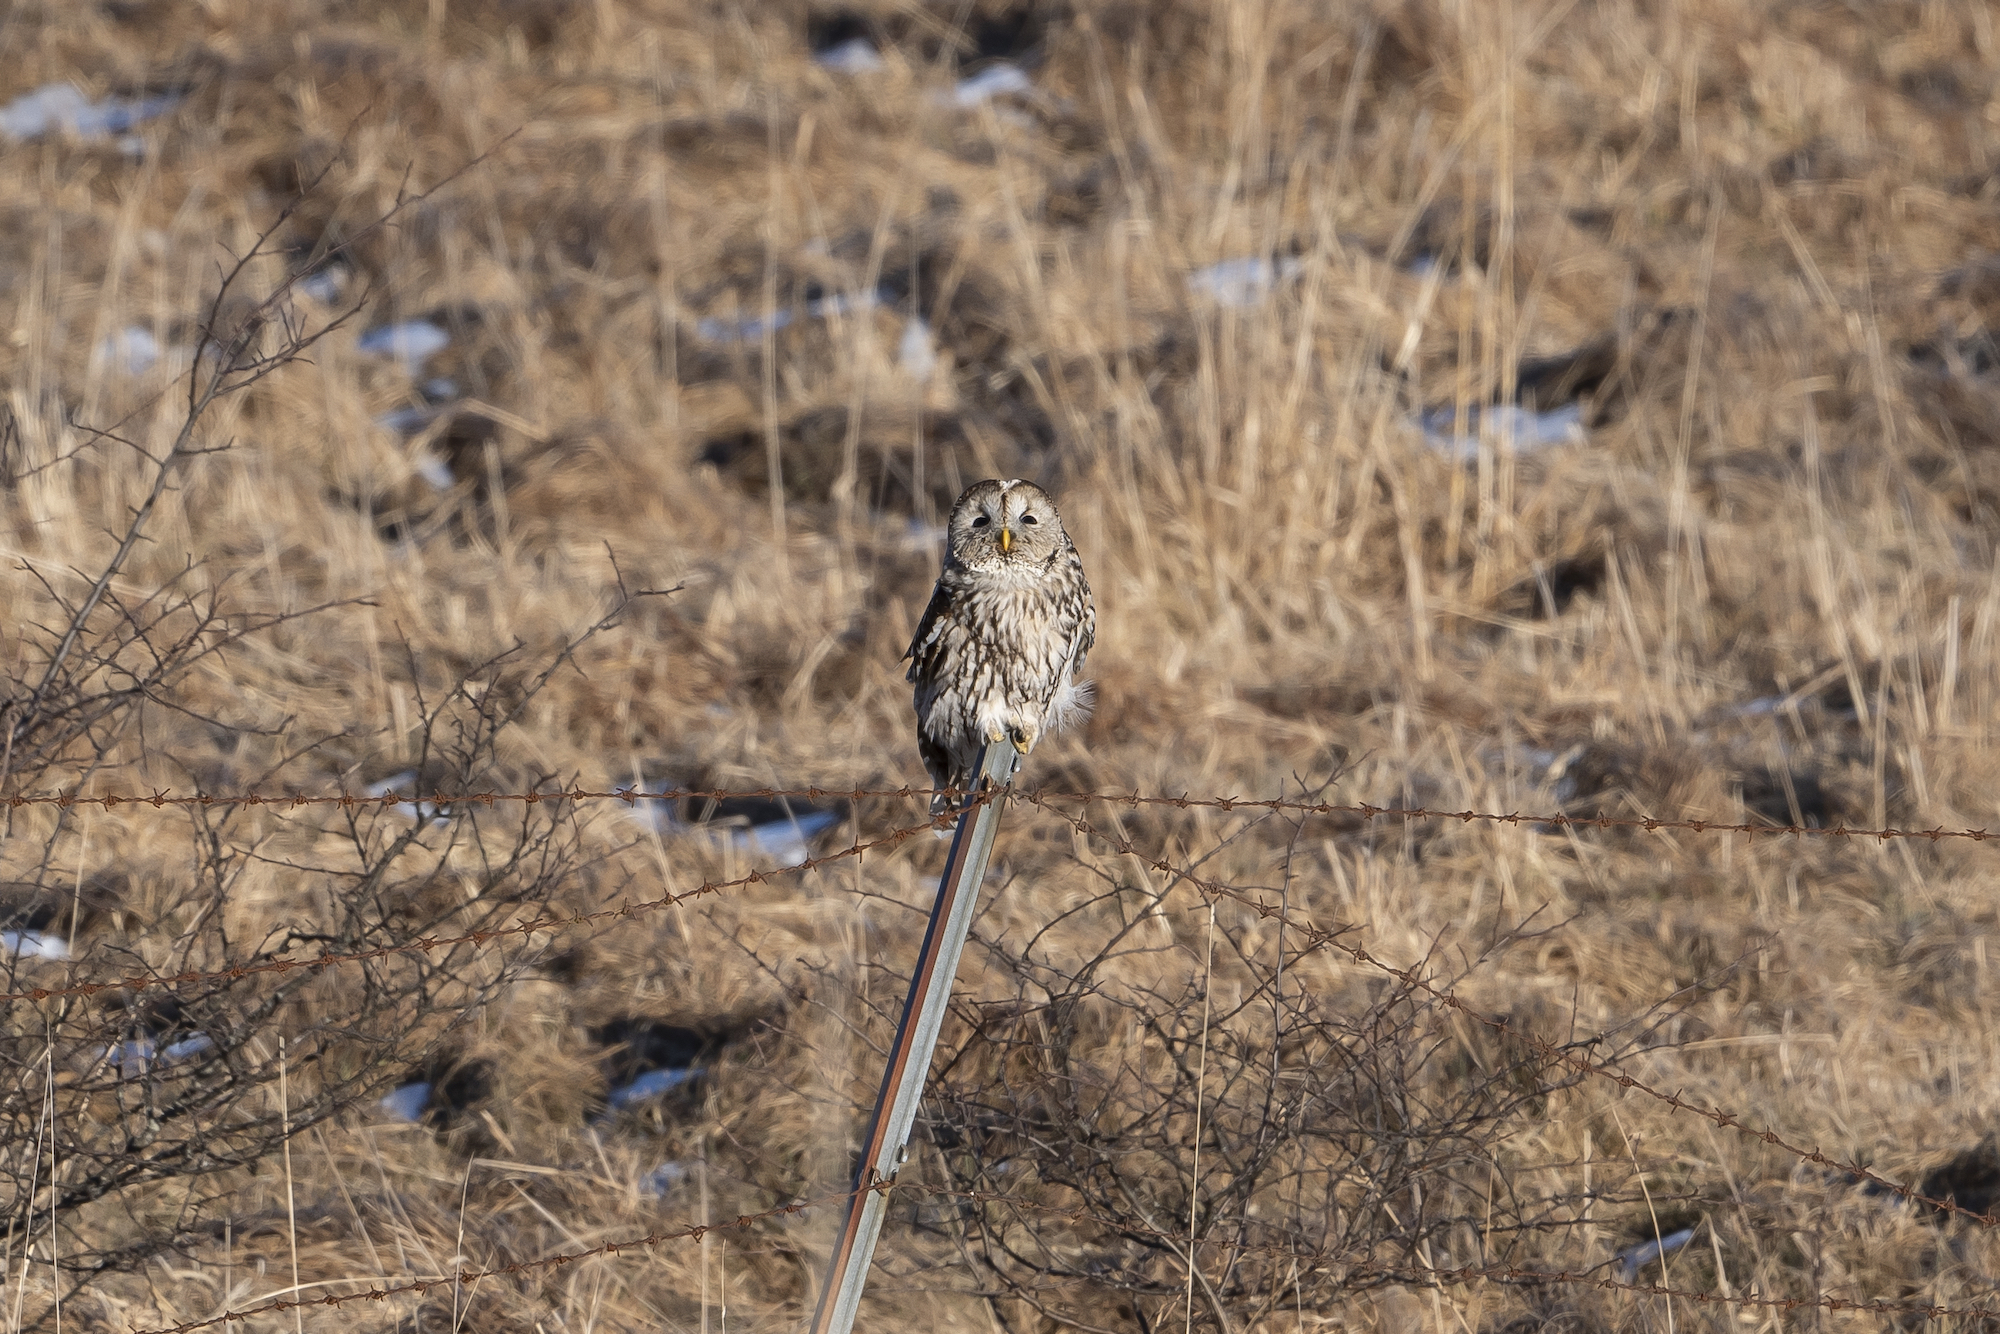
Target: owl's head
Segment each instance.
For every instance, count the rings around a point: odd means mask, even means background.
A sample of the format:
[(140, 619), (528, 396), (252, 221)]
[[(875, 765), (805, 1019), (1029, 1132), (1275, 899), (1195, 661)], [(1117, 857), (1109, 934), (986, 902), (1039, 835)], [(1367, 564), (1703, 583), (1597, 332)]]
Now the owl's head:
[(970, 486), (956, 502), (948, 523), (948, 545), (953, 562), (978, 571), (1045, 563), (1065, 544), (1062, 521), (1050, 497), (1039, 487), (1028, 481), (988, 479)]

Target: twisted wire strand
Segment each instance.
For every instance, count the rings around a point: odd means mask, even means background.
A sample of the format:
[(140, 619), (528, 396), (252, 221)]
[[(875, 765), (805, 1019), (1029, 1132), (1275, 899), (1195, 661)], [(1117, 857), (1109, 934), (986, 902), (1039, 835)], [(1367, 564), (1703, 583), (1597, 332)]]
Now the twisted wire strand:
[[(1181, 879), (1203, 893), (1237, 902), (1266, 919), (1283, 919), (1306, 938), (1312, 950), (1332, 947), (1359, 963), (1387, 973), (1484, 1027), (1519, 1040), (1543, 1057), (1588, 1076), (1605, 1079), (1821, 1167), (1870, 1182), (1901, 1197), (1993, 1227), (2000, 1219), (1889, 1179), (1860, 1164), (1793, 1143), (1773, 1131), (1746, 1124), (1733, 1113), (1658, 1089), (1607, 1062), (1596, 1062), (1472, 1006), (1436, 987), (1412, 970), (1397, 967), (1340, 938), (1345, 932), (1332, 932), (1293, 916), (1283, 907), (1148, 854), (1127, 839), (1052, 805), (1057, 800), (1099, 800), (1130, 805), (1135, 798), (1026, 790), (1013, 795), (1160, 872)], [(707, 882), (684, 892), (597, 911), (553, 916), (453, 936), (427, 937), (354, 951), (321, 954), (308, 959), (274, 959), (215, 970), (149, 975), (0, 994), (0, 1002), (34, 1001), (244, 978), (305, 968), (317, 970), (400, 954), (425, 953), (466, 944), (480, 947), (500, 938), (557, 932), (592, 923), (639, 916), (696, 898), (765, 882), (777, 876), (806, 871), (901, 843), (936, 824), (911, 825), (787, 867), (753, 871), (733, 879)], [(766, 789), (751, 793), (705, 793), (689, 790), (649, 795), (627, 788), (610, 795), (629, 802), (641, 797), (725, 795), (808, 795), (812, 796), (929, 795), (921, 789), (831, 791), (824, 789)], [(1288, 810), (1306, 813), (1345, 809), (1324, 803), (1141, 798), (1139, 804), (1223, 806), (1227, 809)], [(362, 804), (403, 800), (392, 795), (355, 799)], [(1407, 813), (1369, 807), (1378, 815)], [(973, 801), (991, 800), (993, 794), (980, 794)]]
[[(1302, 934), (1309, 949), (1333, 948), (1361, 964), (1380, 970), (1490, 1030), (1513, 1037), (1550, 1062), (1611, 1082), (1827, 1169), (1872, 1183), (1905, 1199), (1991, 1227), (2000, 1220), (1923, 1193), (1857, 1164), (1793, 1143), (1770, 1130), (1748, 1125), (1734, 1114), (1654, 1087), (1608, 1062), (1595, 1061), (1464, 1003), (1411, 970), (1395, 966), (1266, 900), (1148, 854), (1133, 843), (1053, 804), (1070, 802), (1317, 815), (1352, 815), (1363, 819), (1442, 819), (1586, 827), (1879, 839), (1910, 838), (1986, 840), (1986, 830), (1856, 830), (1617, 817), (1534, 816), (1301, 801), (1179, 797), (1024, 790), (1012, 795), (1160, 872), (1185, 881), (1203, 893), (1232, 900), (1268, 919), (1281, 917)], [(928, 820), (785, 867), (755, 870), (736, 878), (705, 883), (685, 892), (592, 912), (554, 916), (450, 937), (429, 937), (347, 953), (264, 961), (208, 972), (134, 977), (0, 995), (4, 1001), (32, 1001), (284, 972), (300, 968), (319, 969), (402, 953), (427, 952), (468, 944), (479, 948), (499, 938), (557, 932), (591, 923), (635, 916), (894, 846), (935, 825)], [(1556, 1271), (1499, 1265), (1425, 1269), (1369, 1267), (1350, 1268), (1349, 1274), (1432, 1284), (1486, 1280), (1512, 1283), (1580, 1285), (1690, 1301), (1790, 1312), (1806, 1308), (1935, 1319), (1994, 1317), (2000, 1313), (1981, 1306), (1951, 1307), (1936, 1303), (1874, 1301), (1819, 1294), (1810, 1298), (1706, 1293), (1614, 1279), (1592, 1271)], [(342, 1294), (279, 1301), (135, 1334), (180, 1334), (287, 1310), (423, 1293), (443, 1285), (561, 1266), (580, 1260), (741, 1227), (849, 1198), (851, 1191), (777, 1206), (724, 1224), (696, 1226), (519, 1263)], [(795, 797), (813, 800), (929, 797), (928, 789), (891, 789), (614, 790), (433, 795), (435, 804), (615, 800), (630, 807), (640, 801)], [(13, 806), (97, 804), (108, 811), (129, 802), (154, 807), (204, 805), (387, 807), (417, 798), (391, 793), (374, 796), (174, 796), (162, 791), (149, 798), (55, 796), (0, 799)], [(1003, 1204), (1131, 1232), (1146, 1232), (1128, 1220), (1112, 1220), (995, 1192), (934, 1192), (984, 1204)], [(1310, 1253), (1287, 1247), (1265, 1248), (1295, 1259)], [(1185, 1246), (1184, 1236), (1160, 1237)]]
[[(1148, 806), (1351, 816), (1366, 822), (1432, 820), (1577, 829), (1662, 831), (1888, 842), (1897, 839), (1988, 841), (2000, 836), (1984, 828), (1866, 828), (1624, 816), (1505, 812), (1235, 797), (1083, 792), (1031, 789), (1017, 794), (1042, 801), (1099, 802), (1136, 808)], [(282, 811), (326, 806), (352, 810), (420, 802), (437, 806), (619, 801), (630, 807), (639, 802), (793, 798), (820, 801), (876, 799), (928, 800), (935, 790), (905, 786), (894, 788), (769, 787), (748, 789), (558, 789), (520, 792), (422, 793), (258, 793), (173, 795), (169, 788), (147, 795), (58, 793), (0, 796), (0, 804), (12, 808), (54, 806), (63, 809), (93, 806), (109, 811), (129, 806), (155, 809), (229, 806), (266, 807)]]
[(1380, 970), (1481, 1025), (1522, 1042), (1543, 1057), (1588, 1076), (1609, 1080), (1624, 1089), (1637, 1091), (1678, 1111), (1690, 1112), (1723, 1127), (1787, 1152), (1804, 1161), (1873, 1183), (1904, 1198), (1976, 1221), (1984, 1227), (2000, 1226), (2000, 1217), (1967, 1209), (1953, 1200), (1939, 1199), (1882, 1176), (1854, 1161), (1831, 1157), (1819, 1149), (1797, 1146), (1771, 1130), (1750, 1126), (1726, 1110), (1683, 1099), (1677, 1094), (1660, 1090), (1617, 1068), (1615, 1061), (1596, 1062), (1514, 1025), (1505, 1018), (1489, 1015), (1430, 983), (1415, 971), (1394, 965), (1341, 938), (1349, 931), (1330, 931), (1290, 914), (1286, 908), (1235, 887), (1196, 875), (1193, 870), (1150, 855), (1119, 834), (1104, 831), (1086, 819), (1060, 811), (1031, 793), (1023, 793), (1025, 801), (1064, 820), (1085, 837), (1096, 838), (1158, 872), (1179, 879), (1203, 893), (1235, 901), (1268, 920), (1278, 919), (1307, 938), (1311, 950), (1331, 948), (1347, 955), (1357, 963)]
[(579, 926), (623, 918), (627, 919), (676, 906), (689, 900), (764, 883), (781, 876), (810, 871), (885, 847), (893, 847), (935, 827), (927, 823), (896, 828), (892, 832), (783, 867), (753, 870), (736, 878), (705, 882), (686, 891), (594, 911), (544, 916), (526, 921), (449, 936), (429, 936), (352, 951), (323, 953), (309, 958), (270, 959), (211, 970), (140, 976), (0, 993), (0, 1002), (36, 1002), (116, 991), (136, 991), (171, 986), (235, 980), (302, 969), (320, 970), (402, 954), (427, 953), (468, 944), (479, 948), (499, 939), (558, 933)]

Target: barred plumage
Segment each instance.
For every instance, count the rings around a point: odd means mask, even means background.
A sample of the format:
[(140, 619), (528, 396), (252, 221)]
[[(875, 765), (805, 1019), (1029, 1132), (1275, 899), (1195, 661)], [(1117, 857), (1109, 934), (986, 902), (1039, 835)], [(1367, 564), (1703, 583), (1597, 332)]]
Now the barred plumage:
[[(1094, 642), (1095, 612), (1082, 564), (1050, 497), (1030, 481), (985, 480), (968, 488), (955, 504), (948, 525), (948, 553), (944, 568), (907, 654), (917, 716), (919, 750), (935, 787), (969, 788), (981, 745), (1009, 741), (1025, 756), (1043, 735), (1079, 720), (1090, 710), (1089, 685), (1076, 679)], [(950, 800), (941, 795), (932, 801), (933, 815), (948, 809)]]

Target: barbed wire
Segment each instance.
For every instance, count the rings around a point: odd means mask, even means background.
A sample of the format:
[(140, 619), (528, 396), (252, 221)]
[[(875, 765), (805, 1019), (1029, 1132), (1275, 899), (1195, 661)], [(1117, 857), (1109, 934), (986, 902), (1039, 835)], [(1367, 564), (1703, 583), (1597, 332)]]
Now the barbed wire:
[(1083, 818), (1058, 810), (1031, 793), (1022, 793), (1023, 800), (1062, 819), (1087, 838), (1096, 838), (1155, 870), (1189, 884), (1201, 892), (1237, 902), (1267, 919), (1277, 919), (1306, 937), (1311, 950), (1332, 947), (1362, 964), (1383, 971), (1467, 1018), (1521, 1042), (1539, 1054), (1586, 1075), (1610, 1080), (1625, 1089), (1638, 1091), (1678, 1111), (1691, 1112), (1718, 1125), (1787, 1152), (1804, 1161), (1873, 1183), (1913, 1201), (1974, 1220), (1987, 1227), (2000, 1226), (2000, 1217), (1963, 1208), (1954, 1200), (1939, 1199), (1880, 1175), (1859, 1163), (1830, 1157), (1816, 1147), (1807, 1150), (1768, 1130), (1750, 1126), (1728, 1111), (1694, 1102), (1655, 1088), (1607, 1062), (1597, 1063), (1577, 1054), (1571, 1046), (1559, 1046), (1500, 1017), (1489, 1015), (1435, 986), (1412, 969), (1399, 968), (1342, 939), (1347, 931), (1330, 931), (1292, 915), (1287, 908), (1148, 854), (1121, 835), (1104, 831)]
[(1516, 1265), (1427, 1266), (1346, 1264), (1323, 1250), (1190, 1237), (1149, 1227), (1127, 1218), (1106, 1218), (1080, 1206), (1066, 1208), (1002, 1192), (934, 1187), (892, 1179), (774, 1206), (723, 1222), (693, 1225), (505, 1265), (460, 1269), (451, 1274), (308, 1298), (280, 1299), (177, 1324), (131, 1330), (128, 1334), (184, 1334), (294, 1310), (341, 1307), (349, 1303), (423, 1294), (441, 1288), (565, 1267), (574, 1263), (747, 1228), (763, 1222), (845, 1202), (863, 1191), (901, 1191), (974, 1204), (1007, 1206), (1073, 1222), (1094, 1224), (1123, 1235), (1151, 1238), (1171, 1244), (1182, 1263), (1193, 1263), (1193, 1254), (1203, 1246), (1309, 1263), (1308, 1267), (1340, 1265), (1348, 1279), (1381, 1278), (1424, 1286), (1483, 1281), (1529, 1286), (1578, 1286), (1713, 1305), (1790, 1312), (1806, 1309), (1919, 1317), (1928, 1320), (1964, 1317), (1982, 1319), (2000, 1316), (2000, 1308), (1848, 1298), (1823, 1293), (1808, 1297), (1778, 1297), (1755, 1293), (1708, 1292), (1615, 1278), (1599, 1273), (1615, 1260), (1582, 1271), (1541, 1269)]
[[(1021, 789), (1016, 795), (1046, 801), (1100, 802), (1131, 807), (1154, 806), (1356, 817), (1366, 822), (1382, 819), (1451, 821), (1577, 829), (1629, 829), (1647, 832), (1680, 832), (1852, 840), (1996, 841), (2000, 834), (1983, 828), (1869, 828), (1626, 816), (1506, 812), (1255, 798)], [(815, 801), (857, 801), (865, 799), (928, 800), (936, 789), (905, 786), (894, 788), (769, 787), (742, 789), (669, 788), (561, 789), (519, 792), (421, 793), (254, 793), (173, 795), (169, 788), (147, 795), (62, 793), (0, 796), (0, 805), (11, 808), (95, 806), (108, 811), (128, 806), (154, 809), (233, 806), (287, 810), (331, 806), (349, 810), (420, 803), (436, 806), (618, 801), (630, 807), (642, 802), (695, 800), (800, 799)]]
[(216, 969), (165, 974), (142, 974), (116, 979), (0, 994), (0, 1002), (41, 1001), (93, 995), (108, 991), (138, 991), (152, 988), (240, 980), (253, 976), (307, 969), (315, 971), (403, 954), (429, 953), (468, 944), (478, 947), (506, 937), (553, 934), (579, 926), (637, 916), (673, 907), (692, 899), (756, 885), (779, 877), (813, 870), (903, 842), (935, 827), (928, 822), (903, 827), (869, 840), (858, 840), (844, 848), (781, 867), (754, 870), (735, 878), (706, 882), (684, 892), (593, 911), (539, 917), (528, 921), (447, 936), (428, 936), (353, 951), (325, 953), (308, 958), (279, 958), (239, 964)]
[[(1746, 1124), (1737, 1115), (1653, 1086), (1619, 1068), (1615, 1059), (1600, 1061), (1477, 1009), (1410, 969), (1399, 967), (1342, 938), (1354, 928), (1330, 931), (1302, 919), (1284, 906), (1155, 856), (1056, 803), (1215, 809), (1232, 812), (1473, 821), (1702, 832), (1767, 833), (1885, 839), (1895, 837), (1987, 839), (1986, 831), (1849, 830), (1609, 817), (1532, 816), (1317, 802), (1020, 790), (1008, 794), (1155, 870), (1296, 929), (1308, 950), (1336, 949), (1361, 965), (1380, 970), (1461, 1015), (1579, 1074), (1600, 1078), (1849, 1178), (1864, 1180), (1903, 1199), (1992, 1227), (2000, 1220), (1891, 1180), (1858, 1163), (1794, 1143), (1775, 1132)], [(333, 967), (367, 960), (530, 936), (654, 912), (694, 899), (817, 868), (902, 842), (939, 824), (929, 819), (792, 864), (701, 884), (687, 891), (591, 912), (557, 915), (452, 936), (430, 937), (307, 959), (271, 959), (214, 970), (89, 982), (0, 995), (4, 1001), (36, 1001)], [(1430, 1284), (1483, 1280), (1519, 1284), (1583, 1285), (1613, 1291), (1790, 1313), (1804, 1308), (1927, 1319), (2000, 1317), (1986, 1307), (1853, 1299), (1823, 1293), (1809, 1298), (1719, 1294), (1615, 1279), (1594, 1271), (1552, 1271), (1512, 1265), (1348, 1268), (1349, 1275)], [(812, 801), (929, 798), (929, 789), (693, 789), (480, 793), (424, 798), (399, 794), (284, 797), (282, 803), (263, 796), (48, 797), (0, 799), (5, 804), (177, 805), (392, 806), (416, 799), (442, 806), (475, 803), (614, 800), (629, 806), (645, 801), (805, 798)], [(537, 1270), (755, 1223), (849, 1198), (851, 1191), (778, 1206), (728, 1223), (691, 1227), (518, 1263), (342, 1294), (279, 1301), (135, 1334), (180, 1334), (278, 1312), (428, 1292), (438, 1286)], [(955, 1195), (971, 1202), (1009, 1205), (1131, 1232), (1148, 1232), (1128, 1220), (1113, 1220), (994, 1192), (932, 1192)], [(1325, 1265), (1339, 1260), (1294, 1248), (1258, 1248)], [(1159, 1238), (1185, 1248), (1188, 1238), (1160, 1233)]]
[[(1993, 1227), (2000, 1226), (2000, 1217), (1971, 1210), (1885, 1177), (1860, 1164), (1797, 1145), (1774, 1132), (1745, 1124), (1735, 1114), (1657, 1089), (1608, 1062), (1594, 1062), (1440, 990), (1412, 970), (1399, 968), (1340, 938), (1345, 932), (1332, 932), (1290, 914), (1287, 908), (1148, 854), (1130, 841), (1050, 804), (1062, 800), (1108, 801), (1122, 804), (1207, 805), (1231, 809), (1317, 813), (1349, 809), (1326, 803), (1111, 796), (1009, 789), (1010, 794), (1160, 872), (1181, 879), (1201, 892), (1234, 901), (1269, 919), (1280, 919), (1304, 936), (1311, 950), (1332, 948), (1392, 976), (1485, 1027), (1520, 1041), (1539, 1054), (1585, 1075), (1608, 1080), (1821, 1167), (1867, 1181), (1907, 1199)], [(479, 948), (499, 938), (555, 933), (591, 923), (638, 916), (694, 899), (810, 870), (901, 842), (938, 825), (930, 820), (784, 867), (756, 870), (731, 879), (707, 882), (685, 892), (594, 911), (552, 916), (450, 936), (430, 936), (353, 951), (324, 953), (308, 959), (271, 959), (211, 970), (139, 976), (0, 994), (0, 1002), (42, 1001), (95, 994), (234, 980), (301, 969), (319, 970), (402, 954), (423, 953), (469, 944)], [(612, 793), (498, 794), (435, 798), (440, 803), (482, 800), (612, 797), (621, 800), (730, 796), (782, 796), (839, 797), (929, 795), (928, 789), (854, 789), (846, 792), (809, 788), (726, 792), (677, 789), (653, 794), (625, 788)], [(356, 804), (400, 802), (410, 798), (389, 795), (354, 798)], [(1424, 812), (1464, 819), (1483, 818), (1477, 813)], [(1379, 815), (1413, 812), (1367, 807)], [(200, 801), (160, 796), (161, 803)], [(990, 800), (994, 794), (980, 794), (973, 801)]]

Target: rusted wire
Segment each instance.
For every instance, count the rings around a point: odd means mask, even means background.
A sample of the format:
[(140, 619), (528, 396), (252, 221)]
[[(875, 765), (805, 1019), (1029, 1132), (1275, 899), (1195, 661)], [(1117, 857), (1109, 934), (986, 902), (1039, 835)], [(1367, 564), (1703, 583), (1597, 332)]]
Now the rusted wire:
[[(1886, 841), (1899, 839), (1989, 841), (2000, 836), (1983, 828), (1945, 829), (1863, 828), (1604, 815), (1572, 815), (1561, 811), (1534, 814), (1231, 797), (1205, 797), (1037, 790), (1021, 793), (1042, 801), (1102, 802), (1130, 807), (1153, 806), (1355, 817), (1364, 820), (1439, 820), (1576, 829), (1630, 829), (1648, 832), (1728, 833), (1757, 836)], [(148, 795), (59, 793), (0, 797), (0, 805), (16, 808), (35, 806), (163, 809), (185, 807), (248, 806), (285, 810), (330, 806), (350, 810), (418, 802), (436, 806), (558, 802), (619, 801), (631, 807), (639, 802), (786, 798), (822, 801), (874, 799), (929, 800), (934, 790), (905, 786), (893, 788), (638, 789), (593, 790), (582, 788), (513, 792), (353, 794), (261, 793), (173, 795), (169, 788)]]
[(759, 884), (781, 876), (813, 870), (884, 847), (894, 846), (934, 827), (928, 823), (897, 828), (890, 833), (783, 867), (755, 870), (735, 878), (704, 883), (686, 891), (601, 910), (539, 917), (528, 921), (451, 936), (429, 936), (348, 952), (330, 952), (303, 959), (269, 959), (211, 970), (158, 975), (136, 975), (110, 980), (0, 994), (0, 1002), (35, 1001), (92, 995), (108, 991), (134, 991), (177, 985), (240, 980), (252, 976), (310, 969), (314, 971), (402, 954), (429, 953), (462, 945), (482, 946), (502, 938), (553, 933), (592, 923), (633, 917), (671, 907), (695, 898)]
[[(1586, 1075), (1605, 1079), (1824, 1168), (1872, 1183), (1909, 1200), (1991, 1226), (2000, 1226), (2000, 1217), (1972, 1211), (1951, 1200), (1935, 1198), (1856, 1163), (1791, 1143), (1776, 1132), (1747, 1125), (1729, 1111), (1696, 1103), (1655, 1088), (1607, 1062), (1596, 1063), (1438, 989), (1411, 970), (1396, 967), (1324, 929), (1289, 916), (1283, 907), (1151, 856), (1129, 841), (1050, 804), (1058, 800), (1107, 800), (1122, 804), (1227, 805), (1227, 809), (1284, 810), (1309, 813), (1347, 809), (1320, 803), (1114, 797), (1030, 790), (1017, 793), (1020, 799), (1160, 872), (1183, 880), (1203, 893), (1232, 900), (1268, 919), (1280, 918), (1304, 935), (1311, 949), (1334, 948), (1363, 965), (1381, 970), (1479, 1024), (1523, 1042), (1540, 1055)], [(246, 978), (307, 968), (318, 970), (400, 954), (423, 953), (467, 944), (479, 946), (510, 936), (549, 934), (592, 923), (632, 917), (673, 906), (690, 899), (765, 882), (773, 877), (811, 870), (882, 847), (897, 845), (934, 826), (926, 821), (792, 865), (702, 884), (685, 892), (596, 911), (539, 918), (526, 922), (447, 937), (426, 937), (349, 952), (326, 953), (309, 959), (272, 959), (213, 970), (147, 975), (0, 994), (0, 1002), (34, 1001)], [(589, 799), (608, 795), (624, 801), (696, 796), (808, 796), (816, 799), (873, 796), (928, 796), (924, 789), (834, 791), (812, 788), (721, 792), (691, 791), (539, 794), (538, 799)], [(410, 799), (392, 795), (355, 799), (366, 804)], [(1419, 814), (1369, 807), (1376, 815)], [(521, 794), (487, 794), (495, 801), (520, 798)]]
[[(1150, 805), (1241, 811), (1409, 819), (1423, 818), (1699, 832), (1766, 833), (1882, 839), (1900, 837), (1987, 839), (1986, 830), (1930, 831), (1820, 829), (1686, 821), (1510, 815), (1296, 801), (1144, 796), (1028, 790), (1016, 793), (1024, 801), (1162, 873), (1184, 880), (1202, 893), (1232, 900), (1267, 918), (1285, 918), (1311, 949), (1332, 948), (1361, 964), (1382, 971), (1492, 1031), (1512, 1037), (1548, 1061), (1618, 1085), (1829, 1170), (1873, 1184), (1900, 1197), (1992, 1227), (2000, 1220), (1881, 1176), (1865, 1166), (1790, 1142), (1776, 1132), (1747, 1125), (1734, 1114), (1654, 1087), (1608, 1062), (1598, 1062), (1475, 1008), (1408, 969), (1385, 962), (1336, 933), (1296, 919), (1281, 906), (1148, 854), (1123, 836), (1107, 832), (1054, 803), (1101, 801), (1131, 807)], [(315, 970), (394, 955), (489, 943), (510, 936), (527, 937), (656, 911), (702, 896), (761, 883), (901, 843), (934, 825), (929, 820), (787, 866), (705, 883), (685, 892), (590, 912), (552, 916), (457, 936), (421, 938), (354, 952), (261, 961), (218, 970), (131, 977), (0, 995), (0, 1001), (31, 1001), (224, 980), (310, 968)], [(1643, 1295), (1789, 1311), (1806, 1308), (1941, 1318), (1986, 1318), (1997, 1314), (1982, 1307), (1953, 1308), (1931, 1303), (1884, 1303), (1823, 1295), (1808, 1299), (1702, 1293), (1616, 1280), (1590, 1272), (1552, 1272), (1507, 1265), (1445, 1269), (1366, 1271), (1401, 1281), (1434, 1283), (1487, 1280), (1526, 1284), (1579, 1284)], [(889, 789), (616, 790), (436, 795), (426, 799), (438, 805), (563, 800), (669, 801), (693, 798), (791, 797), (816, 800), (929, 797), (928, 789)], [(543, 1268), (716, 1230), (695, 1227), (504, 1267), (337, 1296), (279, 1302), (139, 1334), (179, 1334), (273, 1312), (423, 1292), (447, 1283)], [(160, 808), (171, 805), (388, 806), (414, 799), (405, 795), (175, 797), (163, 791), (140, 801), (113, 796), (12, 798), (10, 804), (95, 804), (110, 810), (130, 802)], [(785, 1205), (720, 1226), (740, 1226), (849, 1197), (845, 1192), (818, 1200)], [(1066, 1212), (1012, 1197), (977, 1192), (960, 1194), (978, 1202), (1003, 1203), (1060, 1214)], [(1066, 1211), (1078, 1222), (1090, 1217), (1081, 1211)]]
[(1690, 1112), (1730, 1130), (1785, 1151), (1806, 1162), (1874, 1183), (1907, 1199), (1974, 1220), (1987, 1227), (2000, 1226), (2000, 1217), (1967, 1209), (1952, 1200), (1938, 1199), (1882, 1176), (1860, 1164), (1827, 1156), (1816, 1147), (1807, 1150), (1768, 1130), (1747, 1125), (1730, 1112), (1685, 1100), (1677, 1094), (1661, 1091), (1606, 1062), (1597, 1063), (1496, 1016), (1489, 1015), (1438, 989), (1412, 970), (1397, 967), (1342, 939), (1345, 933), (1329, 931), (1289, 915), (1286, 908), (1148, 854), (1123, 837), (1100, 829), (1085, 819), (1056, 809), (1033, 793), (1023, 793), (1021, 799), (1064, 820), (1085, 837), (1096, 838), (1153, 869), (1187, 883), (1204, 894), (1230, 899), (1269, 919), (1280, 919), (1307, 938), (1310, 949), (1331, 948), (1347, 955), (1356, 962), (1380, 970), (1435, 999), (1439, 1003), (1491, 1029), (1521, 1041), (1543, 1057), (1590, 1076), (1610, 1080), (1625, 1089), (1636, 1090), (1677, 1110)]

